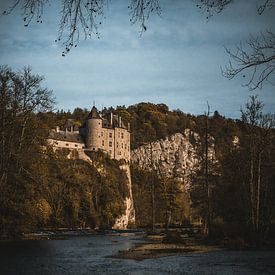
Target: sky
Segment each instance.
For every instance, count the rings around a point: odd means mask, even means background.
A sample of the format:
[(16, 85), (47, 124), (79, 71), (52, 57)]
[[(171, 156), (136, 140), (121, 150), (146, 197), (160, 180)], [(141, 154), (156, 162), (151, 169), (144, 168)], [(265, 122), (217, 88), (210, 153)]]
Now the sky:
[[(228, 64), (229, 58), (225, 51), (225, 47), (233, 49), (236, 45), (249, 39), (249, 35), (257, 35), (262, 31), (274, 29), (275, 23), (274, 9), (261, 16), (257, 16), (256, 0), (240, 0), (229, 6), (220, 14), (213, 16), (208, 21), (196, 6), (196, 0), (160, 0), (162, 16), (152, 15), (147, 23), (147, 31), (140, 35), (140, 26), (131, 24), (128, 6), (131, 0), (110, 0), (104, 19), (100, 27), (100, 38), (80, 39), (80, 44), (64, 57), (62, 56), (63, 46), (56, 42), (60, 13), (59, 1), (49, 1), (51, 5), (46, 5), (41, 23), (32, 22), (29, 27), (24, 27), (22, 12), (19, 7), (10, 15), (0, 15), (0, 64), (7, 64), (15, 70), (21, 69), (25, 66), (30, 66), (35, 74), (44, 75), (43, 86), (53, 90), (56, 100), (56, 109), (72, 110), (77, 107), (90, 109), (95, 101), (98, 108), (122, 105), (128, 106), (141, 102), (166, 103), (170, 109), (179, 109), (186, 113), (202, 114), (206, 111), (208, 102), (212, 111), (218, 110), (225, 117), (240, 118), (240, 108), (247, 102), (249, 95), (257, 94), (264, 103), (266, 112), (275, 112), (275, 87), (267, 82), (261, 90), (249, 91), (241, 75), (230, 81), (222, 76), (221, 68)], [(0, 12), (5, 10), (12, 4), (11, 0), (0, 0)]]

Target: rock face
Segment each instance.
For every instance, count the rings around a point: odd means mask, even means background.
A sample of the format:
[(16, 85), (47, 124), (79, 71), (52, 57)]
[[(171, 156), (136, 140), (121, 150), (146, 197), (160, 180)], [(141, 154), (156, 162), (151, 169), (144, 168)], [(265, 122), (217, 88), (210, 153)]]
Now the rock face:
[[(201, 157), (199, 153), (201, 149), (201, 143), (199, 135), (187, 129), (182, 133), (177, 133), (164, 139), (147, 144), (136, 149), (131, 152), (131, 160), (143, 169), (152, 169), (157, 172), (160, 176), (177, 178), (179, 180), (188, 188), (190, 183), (190, 179), (192, 175), (200, 166)], [(209, 152), (209, 156), (214, 155), (214, 147), (210, 145)]]
[(115, 229), (125, 229), (130, 225), (135, 223), (135, 214), (133, 202), (132, 190), (131, 181), (131, 177), (130, 168), (128, 164), (125, 164), (120, 166), (120, 169), (124, 170), (126, 173), (128, 180), (129, 197), (127, 197), (125, 201), (126, 209), (125, 213), (119, 218), (116, 221), (113, 227)]
[[(124, 163), (126, 164), (120, 165), (120, 169), (125, 171), (126, 174), (128, 179), (128, 183), (127, 183), (129, 191), (129, 197), (126, 197), (124, 202), (126, 207), (125, 213), (115, 221), (115, 223), (113, 227), (115, 229), (127, 229), (130, 224), (134, 224), (135, 222), (135, 213), (134, 209), (132, 192), (131, 179), (130, 167), (129, 164)], [(89, 163), (89, 164), (94, 165), (91, 159), (85, 154), (84, 150), (78, 150), (78, 158), (83, 160)], [(97, 169), (100, 173), (104, 173), (104, 167), (97, 167)], [(69, 157), (73, 157), (70, 154)]]

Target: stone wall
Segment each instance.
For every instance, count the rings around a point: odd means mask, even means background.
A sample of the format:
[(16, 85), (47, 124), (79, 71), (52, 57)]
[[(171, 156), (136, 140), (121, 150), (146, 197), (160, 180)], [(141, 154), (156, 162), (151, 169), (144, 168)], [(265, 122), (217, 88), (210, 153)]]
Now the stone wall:
[(83, 143), (72, 142), (68, 141), (64, 141), (51, 139), (47, 139), (48, 144), (54, 147), (59, 148), (64, 148), (80, 150), (80, 149), (82, 150), (85, 146), (85, 144)]

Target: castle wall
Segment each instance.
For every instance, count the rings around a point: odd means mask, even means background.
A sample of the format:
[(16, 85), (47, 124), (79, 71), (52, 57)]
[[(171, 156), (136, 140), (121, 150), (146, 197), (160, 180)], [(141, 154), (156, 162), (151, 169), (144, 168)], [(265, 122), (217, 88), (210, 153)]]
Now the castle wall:
[(86, 143), (87, 147), (92, 150), (96, 150), (100, 149), (107, 153), (111, 158), (114, 158), (118, 160), (120, 159), (124, 159), (128, 161), (130, 161), (130, 134), (126, 129), (117, 127), (113, 129), (109, 128), (101, 128), (97, 127), (99, 128), (94, 128), (92, 129), (96, 129), (92, 136), (90, 138), (87, 136), (88, 143), (93, 138), (97, 139), (96, 143), (93, 139), (90, 146)]
[(115, 137), (115, 153), (114, 158), (118, 160), (120, 159), (124, 159), (128, 161), (130, 161), (130, 134), (126, 129), (117, 127), (117, 128), (114, 129)]
[(49, 144), (50, 145), (57, 148), (61, 148), (76, 149), (81, 149), (85, 148), (85, 144), (84, 143), (80, 143), (65, 141), (56, 140), (52, 139), (47, 139), (47, 140)]
[(98, 148), (100, 148), (107, 153), (108, 153), (111, 158), (114, 158), (114, 129), (104, 128), (102, 128), (101, 131), (101, 147)]

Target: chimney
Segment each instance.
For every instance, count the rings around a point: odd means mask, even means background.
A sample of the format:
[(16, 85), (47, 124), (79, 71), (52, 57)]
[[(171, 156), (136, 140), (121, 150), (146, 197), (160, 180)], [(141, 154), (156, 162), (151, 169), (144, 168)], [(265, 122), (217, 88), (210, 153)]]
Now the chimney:
[(113, 113), (111, 111), (110, 116), (110, 122), (112, 128), (113, 125)]
[(56, 132), (58, 133), (60, 131), (60, 127), (58, 126), (56, 126)]
[(120, 128), (122, 123), (121, 122), (121, 116), (119, 116), (119, 126)]
[(130, 133), (130, 123), (128, 121), (128, 130)]

